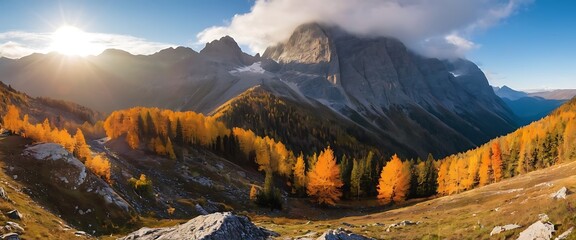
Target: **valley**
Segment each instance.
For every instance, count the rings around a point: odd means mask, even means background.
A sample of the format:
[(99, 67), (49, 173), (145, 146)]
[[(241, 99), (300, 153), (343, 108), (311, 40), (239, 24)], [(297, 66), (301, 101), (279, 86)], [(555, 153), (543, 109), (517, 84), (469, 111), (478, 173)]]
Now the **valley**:
[[(57, 8), (38, 2), (24, 8), (16, 2), (1, 2), (0, 29), (0, 239), (237, 240), (289, 239), (298, 240), (433, 239), (469, 239), (576, 240), (576, 96), (569, 48), (563, 40), (576, 37), (555, 35), (563, 30), (543, 24), (557, 15), (533, 15), (551, 8), (561, 16), (573, 16), (539, 1), (507, 0), (431, 1), (263, 0), (216, 3), (180, 1), (170, 2), (58, 1)], [(523, 14), (539, 20), (537, 26), (523, 18)], [(59, 13), (62, 24), (48, 16)]]

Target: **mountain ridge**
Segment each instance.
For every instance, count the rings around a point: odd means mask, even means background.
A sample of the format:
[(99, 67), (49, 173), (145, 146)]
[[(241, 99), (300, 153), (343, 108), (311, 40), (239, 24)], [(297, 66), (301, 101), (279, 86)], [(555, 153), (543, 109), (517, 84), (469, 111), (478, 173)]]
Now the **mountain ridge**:
[[(261, 57), (243, 53), (237, 43), (229, 36), (210, 42), (199, 52), (186, 48), (168, 48), (151, 55), (133, 55), (119, 50), (107, 50), (98, 56), (71, 59), (53, 54), (36, 54), (0, 65), (0, 72), (4, 72), (8, 82), (36, 96), (57, 94), (61, 98), (107, 112), (137, 106), (167, 108), (177, 110), (191, 110), (208, 114), (253, 87), (260, 85), (277, 97), (294, 99), (298, 105), (316, 107), (323, 106), (376, 136), (389, 142), (398, 142), (400, 146), (382, 150), (389, 153), (405, 152), (410, 156), (425, 157), (430, 151), (440, 156), (474, 147), (494, 137), (516, 129), (515, 117), (504, 104), (489, 88), (485, 76), (475, 64), (463, 59), (449, 61), (422, 57), (412, 52), (398, 40), (387, 38), (362, 38), (349, 34), (338, 28), (313, 23), (299, 26), (286, 42), (268, 48)], [(413, 144), (415, 139), (428, 139), (419, 143)], [(24, 65), (37, 71), (24, 71)]]

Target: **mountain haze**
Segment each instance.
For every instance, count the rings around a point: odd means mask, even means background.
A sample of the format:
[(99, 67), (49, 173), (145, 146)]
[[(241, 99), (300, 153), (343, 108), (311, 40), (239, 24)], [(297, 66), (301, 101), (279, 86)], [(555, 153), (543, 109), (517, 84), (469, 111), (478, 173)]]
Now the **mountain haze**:
[[(546, 92), (528, 93), (512, 89), (507, 86), (501, 87), (493, 87), (494, 91), (519, 118), (522, 125), (525, 125), (540, 119), (544, 117), (560, 106), (566, 101), (565, 97), (570, 95), (571, 90), (556, 90), (552, 92)], [(545, 96), (557, 96), (557, 100), (553, 97), (549, 98)]]
[[(199, 53), (185, 47), (169, 48), (149, 56), (135, 55), (119, 50), (106, 50), (100, 55), (83, 58), (67, 57), (55, 53), (35, 54), (20, 59), (0, 61), (0, 69), (6, 82), (35, 96), (52, 96), (79, 103), (106, 112), (136, 106), (145, 106), (213, 113), (226, 103), (231, 105), (236, 97), (256, 86), (281, 99), (288, 99), (298, 108), (324, 109), (317, 112), (329, 112), (338, 119), (335, 123), (338, 127), (354, 126), (349, 136), (358, 139), (368, 138), (387, 154), (396, 152), (408, 156), (424, 156), (430, 152), (440, 156), (474, 147), (494, 137), (514, 130), (517, 126), (515, 116), (503, 102), (494, 94), (481, 70), (473, 63), (463, 59), (443, 60), (423, 57), (411, 51), (400, 41), (390, 38), (363, 38), (352, 35), (340, 29), (313, 23), (299, 26), (286, 42), (268, 48), (261, 57), (244, 54), (231, 36), (208, 43)], [(311, 118), (321, 120), (323, 116), (315, 114), (313, 110)], [(267, 109), (252, 109), (257, 112)]]

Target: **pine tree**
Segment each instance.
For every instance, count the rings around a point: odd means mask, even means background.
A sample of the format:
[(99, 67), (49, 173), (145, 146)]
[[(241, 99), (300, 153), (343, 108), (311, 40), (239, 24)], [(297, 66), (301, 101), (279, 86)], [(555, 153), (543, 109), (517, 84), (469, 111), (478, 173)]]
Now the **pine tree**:
[(343, 156), (340, 163), (341, 173), (341, 178), (343, 183), (344, 183), (343, 187), (343, 191), (346, 196), (348, 196), (350, 187), (351, 178), (351, 174), (353, 166), (353, 162), (345, 155), (343, 155)]
[(340, 178), (340, 170), (336, 163), (332, 149), (329, 147), (320, 153), (317, 163), (308, 175), (308, 182), (307, 191), (308, 195), (312, 197), (314, 201), (320, 204), (333, 205), (339, 200), (342, 195), (341, 188), (343, 184)]
[(182, 124), (180, 118), (177, 119), (176, 128), (175, 143), (178, 145), (182, 146), (184, 143), (183, 129)]
[(429, 154), (427, 158), (425, 166), (426, 172), (426, 189), (425, 194), (422, 196), (430, 196), (435, 194), (437, 189), (437, 183), (438, 173), (435, 164), (436, 161), (432, 155), (433, 154)]
[(363, 168), (362, 163), (360, 160), (354, 159), (353, 161), (353, 165), (351, 174), (350, 187), (350, 192), (352, 196), (356, 196), (357, 199), (359, 199), (360, 195), (363, 194), (361, 180), (363, 173), (364, 166)]

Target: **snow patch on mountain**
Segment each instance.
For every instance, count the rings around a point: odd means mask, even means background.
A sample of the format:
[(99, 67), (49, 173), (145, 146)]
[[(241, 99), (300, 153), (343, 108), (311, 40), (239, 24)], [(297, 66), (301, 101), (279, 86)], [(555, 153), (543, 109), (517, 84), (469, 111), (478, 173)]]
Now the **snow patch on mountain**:
[(230, 73), (232, 74), (246, 72), (250, 72), (263, 74), (267, 71), (263, 69), (261, 65), (261, 62), (256, 62), (251, 65), (237, 68), (235, 70), (231, 70)]

